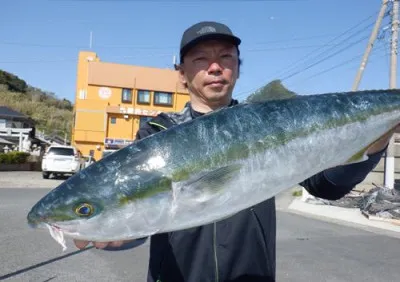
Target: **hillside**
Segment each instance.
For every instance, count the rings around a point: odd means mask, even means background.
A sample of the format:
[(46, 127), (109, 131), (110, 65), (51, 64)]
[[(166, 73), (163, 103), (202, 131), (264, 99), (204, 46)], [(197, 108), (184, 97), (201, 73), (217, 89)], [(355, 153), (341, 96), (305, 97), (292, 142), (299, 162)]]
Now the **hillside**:
[(9, 107), (30, 117), (36, 121), (36, 126), (37, 130), (46, 132), (44, 133), (49, 136), (56, 135), (63, 137), (66, 132), (67, 134), (67, 140), (70, 140), (71, 134), (71, 129), (73, 117), (73, 106), (71, 102), (65, 99), (58, 99), (54, 93), (44, 91), (40, 89), (31, 86), (23, 80), (14, 75), (4, 71), (0, 70), (0, 104)]
[(283, 85), (282, 84), (280, 80), (274, 80), (269, 83), (255, 92), (250, 95), (246, 100), (248, 102), (255, 102), (269, 100), (286, 99), (294, 97), (297, 95), (295, 92), (289, 90)]

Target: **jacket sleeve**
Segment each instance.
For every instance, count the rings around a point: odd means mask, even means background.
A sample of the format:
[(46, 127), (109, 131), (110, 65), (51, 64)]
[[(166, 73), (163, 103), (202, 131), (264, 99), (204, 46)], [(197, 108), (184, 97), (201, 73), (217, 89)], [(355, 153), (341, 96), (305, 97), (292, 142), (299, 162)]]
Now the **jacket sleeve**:
[(342, 198), (352, 190), (357, 184), (361, 183), (372, 170), (376, 167), (387, 148), (369, 156), (368, 160), (362, 162), (339, 166), (325, 170), (303, 181), (299, 185), (304, 187), (310, 194), (316, 197), (328, 200), (336, 200)]
[(144, 124), (137, 132), (136, 134), (136, 138), (137, 140), (142, 139), (153, 134), (166, 129), (170, 127), (175, 126), (174, 125), (168, 118), (165, 114), (161, 113), (149, 121)]
[(149, 136), (156, 132), (157, 132), (152, 126), (147, 123), (146, 123), (137, 131), (136, 136), (136, 140), (139, 140)]

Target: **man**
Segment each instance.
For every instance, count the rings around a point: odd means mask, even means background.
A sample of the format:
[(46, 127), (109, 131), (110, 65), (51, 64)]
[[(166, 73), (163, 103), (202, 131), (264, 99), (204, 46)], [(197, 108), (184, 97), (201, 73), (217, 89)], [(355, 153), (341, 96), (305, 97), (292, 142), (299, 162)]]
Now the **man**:
[[(187, 281), (194, 282), (218, 281), (222, 282), (235, 281), (275, 281), (276, 221), (274, 198), (272, 198), (222, 221), (199, 227), (165, 234), (158, 234), (151, 237), (150, 255), (148, 281), (174, 282)], [(233, 34), (227, 26), (214, 22), (201, 22), (192, 26), (185, 31), (181, 41), (179, 73), (181, 82), (187, 87), (190, 95), (190, 101), (181, 113), (162, 113), (138, 131), (137, 138), (142, 138), (223, 107), (234, 106), (238, 102), (231, 97), (236, 81), (239, 77), (240, 59), (239, 47), (241, 40)], [(370, 159), (364, 162), (326, 170), (308, 179), (301, 183), (312, 195), (327, 199), (339, 199), (349, 192), (356, 184), (360, 183), (379, 161), (388, 143), (392, 131), (375, 143), (369, 150)], [(96, 241), (95, 246), (99, 248), (118, 247), (126, 242), (101, 243)], [(76, 246), (83, 249), (89, 242), (75, 241)]]

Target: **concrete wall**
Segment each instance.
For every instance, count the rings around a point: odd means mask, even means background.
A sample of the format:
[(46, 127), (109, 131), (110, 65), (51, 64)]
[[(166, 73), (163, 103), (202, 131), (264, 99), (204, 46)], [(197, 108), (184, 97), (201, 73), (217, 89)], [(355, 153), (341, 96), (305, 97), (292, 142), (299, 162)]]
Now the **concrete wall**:
[[(364, 181), (359, 185), (358, 184), (358, 188), (369, 188), (374, 187), (374, 184), (381, 186), (385, 185), (384, 184), (384, 171), (385, 159), (383, 156), (376, 168), (370, 173), (368, 175)], [(395, 181), (399, 181), (400, 183), (400, 143), (395, 142)], [(397, 187), (400, 184), (396, 184)]]
[(18, 164), (0, 164), (0, 171), (41, 171), (41, 163), (39, 162), (26, 162), (28, 163)]

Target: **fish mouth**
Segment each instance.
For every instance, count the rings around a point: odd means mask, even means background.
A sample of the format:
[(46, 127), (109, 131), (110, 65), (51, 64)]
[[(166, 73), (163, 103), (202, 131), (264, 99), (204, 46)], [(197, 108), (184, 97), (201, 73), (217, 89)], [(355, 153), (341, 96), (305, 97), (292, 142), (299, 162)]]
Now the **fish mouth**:
[(35, 228), (41, 229), (45, 228), (49, 225), (55, 227), (53, 228), (61, 229), (58, 225), (53, 222), (49, 221), (46, 217), (37, 217), (32, 214), (29, 214), (27, 218), (28, 222), (28, 224), (31, 228)]
[(61, 224), (64, 226), (60, 226), (59, 223), (49, 222), (45, 222), (39, 219), (37, 219), (28, 216), (28, 223), (30, 227), (40, 229), (47, 229), (52, 237), (62, 248), (63, 253), (67, 248), (66, 244), (65, 235), (70, 236), (74, 235), (77, 233), (71, 229), (73, 229), (71, 225), (70, 227), (69, 224)]
[(71, 235), (77, 234), (77, 230), (75, 222), (71, 222), (67, 223), (63, 222), (62, 223), (58, 222), (53, 222), (51, 223), (46, 223), (46, 225), (51, 226), (52, 229), (56, 231), (63, 232), (64, 234)]
[(64, 233), (61, 228), (56, 225), (52, 224), (46, 224), (47, 227), (51, 236), (56, 242), (62, 246), (62, 251), (64, 251), (67, 249), (66, 242), (64, 237)]
[(44, 228), (46, 224), (43, 220), (39, 218), (32, 213), (29, 213), (27, 218), (28, 224), (31, 228)]
[(47, 228), (51, 236), (56, 242), (62, 246), (62, 251), (65, 251), (67, 248), (66, 244), (65, 235), (70, 236), (78, 235), (78, 233), (69, 229), (64, 227), (60, 227), (60, 226), (54, 223), (43, 223)]

